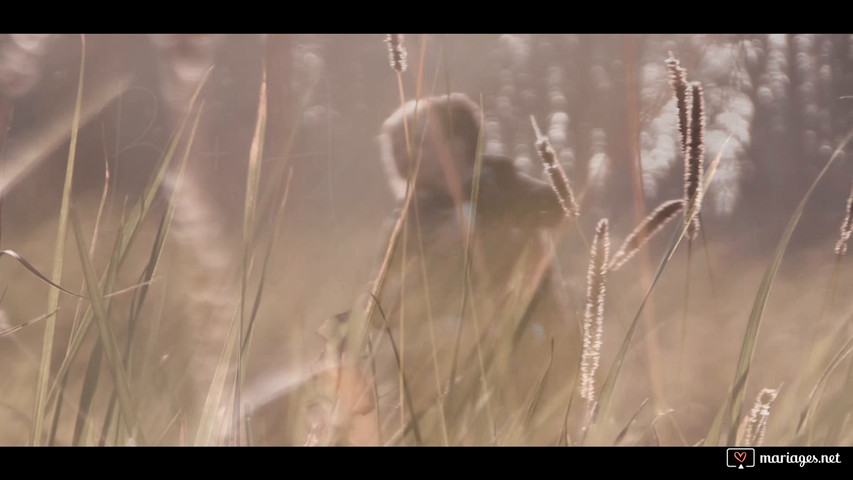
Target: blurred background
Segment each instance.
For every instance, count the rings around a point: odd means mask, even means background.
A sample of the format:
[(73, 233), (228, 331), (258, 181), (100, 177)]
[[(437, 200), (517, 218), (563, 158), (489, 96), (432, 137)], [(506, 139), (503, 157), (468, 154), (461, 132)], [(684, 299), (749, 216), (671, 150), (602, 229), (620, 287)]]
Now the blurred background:
[[(109, 259), (114, 238), (161, 161), (200, 81), (213, 65), (199, 98), (204, 104), (172, 224), (131, 348), (144, 358), (130, 368), (131, 388), (141, 405), (149, 443), (191, 444), (240, 294), (241, 237), (248, 168), (263, 70), (267, 81), (267, 120), (260, 181), (262, 192), (278, 191), (286, 170), (293, 172), (280, 234), (273, 246), (244, 383), (253, 396), (252, 441), (258, 444), (305, 444), (311, 428), (303, 408), (304, 373), (322, 354), (325, 340), (316, 333), (325, 319), (349, 309), (369, 285), (385, 240), (380, 232), (395, 205), (379, 157), (377, 138), (381, 124), (401, 103), (383, 35), (300, 35), (87, 35), (82, 109), (72, 196), (85, 236), (91, 239), (109, 167), (108, 190), (92, 258), (100, 275)], [(721, 162), (703, 204), (706, 245), (694, 245), (686, 332), (682, 338), (686, 255), (679, 250), (660, 281), (617, 388), (612, 428), (615, 436), (648, 397), (655, 400), (641, 412), (629, 437), (636, 444), (694, 444), (704, 437), (729, 389), (752, 301), (781, 233), (802, 196), (853, 124), (853, 35), (820, 34), (740, 35), (511, 35), (405, 35), (409, 67), (402, 75), (405, 99), (462, 91), (484, 107), (486, 152), (510, 157), (531, 176), (543, 175), (529, 118), (532, 114), (549, 138), (581, 201), (580, 228), (589, 239), (599, 218), (609, 218), (614, 251), (647, 211), (682, 194), (683, 165), (678, 146), (676, 110), (664, 60), (672, 54), (705, 89), (706, 164), (720, 154)], [(42, 273), (51, 270), (81, 56), (81, 36), (64, 34), (0, 36), (0, 126), (2, 135), (0, 248), (15, 250)], [(849, 264), (840, 266), (835, 301), (819, 316), (833, 272), (834, 250), (853, 178), (849, 156), (843, 149), (808, 205), (790, 247), (766, 311), (746, 396), (749, 405), (762, 388), (781, 388), (776, 408), (797, 414), (818, 376), (801, 372), (816, 340), (838, 341), (819, 350), (834, 352), (852, 332), (838, 329), (851, 313)], [(104, 441), (99, 430), (109, 414), (112, 391), (108, 370), (91, 368), (96, 335), (93, 328), (68, 372), (60, 413), (50, 403), (45, 437), (59, 445)], [(42, 321), (0, 338), (0, 444), (30, 443), (44, 326)], [(602, 365), (605, 373), (667, 244), (670, 229), (649, 244), (648, 253), (610, 275)], [(0, 331), (45, 314), (49, 287), (6, 256), (0, 262)], [(119, 274), (114, 291), (135, 285), (146, 262), (170, 193), (171, 171)], [(582, 306), (588, 250), (570, 233), (557, 252), (570, 297)], [(61, 295), (51, 367), (52, 376), (59, 371), (79, 308), (77, 298)], [(83, 278), (73, 234), (68, 236), (62, 286), (82, 292)], [(109, 316), (121, 346), (128, 334), (129, 295), (117, 295)], [(560, 374), (571, 379), (575, 364), (554, 368), (545, 393), (567, 396)], [(767, 438), (790, 443), (791, 420), (771, 423)], [(259, 216), (258, 239), (271, 240), (274, 212)], [(88, 371), (97, 378), (86, 414), (80, 413)], [(830, 391), (842, 389), (846, 368)], [(104, 443), (128, 443), (117, 435)]]

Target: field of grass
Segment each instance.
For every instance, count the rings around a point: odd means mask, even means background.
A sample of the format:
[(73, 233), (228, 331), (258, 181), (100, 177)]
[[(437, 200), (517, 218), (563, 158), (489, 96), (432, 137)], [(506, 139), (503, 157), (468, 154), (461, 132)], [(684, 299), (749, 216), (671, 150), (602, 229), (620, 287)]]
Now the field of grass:
[[(823, 79), (822, 62), (833, 67), (832, 93), (820, 82), (828, 126), (791, 107), (807, 104), (808, 88), (792, 89), (788, 102), (762, 100), (764, 82), (773, 87), (773, 52), (781, 39), (698, 36), (390, 36), (248, 36), (58, 36), (41, 48), (38, 38), (3, 37), (0, 61), (15, 67), (14, 48), (32, 56), (40, 76), (25, 92), (3, 83), (0, 182), (0, 357), (0, 445), (853, 445), (853, 298), (848, 294), (853, 277), (845, 247), (853, 222), (852, 172), (846, 152), (853, 133), (846, 91), (853, 66), (842, 51), (823, 52), (844, 40), (791, 37), (785, 48), (815, 51), (814, 71), (791, 68), (791, 82)], [(444, 121), (444, 111), (398, 116), (403, 156), (396, 192), (381, 161), (383, 121), (407, 103), (452, 92), (466, 92), (483, 127), (473, 138), (471, 162), (446, 166), (438, 137), (459, 135), (456, 116), (441, 130), (426, 121)], [(720, 84), (711, 55), (735, 44), (736, 64), (756, 85)], [(777, 158), (782, 138), (802, 139), (802, 147)], [(793, 120), (775, 125), (779, 104)], [(669, 164), (654, 161), (672, 144)], [(749, 62), (756, 44), (763, 63)], [(550, 207), (560, 220), (545, 220)]]

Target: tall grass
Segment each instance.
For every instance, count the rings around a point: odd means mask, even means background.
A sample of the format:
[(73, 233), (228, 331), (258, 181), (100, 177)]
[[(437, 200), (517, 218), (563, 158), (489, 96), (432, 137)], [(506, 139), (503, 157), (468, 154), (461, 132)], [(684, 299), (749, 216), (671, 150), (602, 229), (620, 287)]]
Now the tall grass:
[[(74, 172), (75, 158), (81, 111), (84, 74), (85, 70), (85, 37), (81, 35), (81, 58), (77, 92), (71, 129), (71, 139), (59, 215), (58, 226), (54, 251), (54, 261), (51, 278), (54, 283), (61, 283), (63, 268), (68, 216), (70, 205), (71, 189)], [(56, 317), (52, 316), (46, 320), (41, 362), (37, 384), (33, 428), (31, 437), (33, 445), (42, 445), (43, 426), (49, 376), (50, 372), (52, 352), (56, 327)], [(57, 311), (59, 299), (59, 290), (51, 289), (48, 294), (47, 312)]]
[[(62, 362), (56, 375), (56, 379), (47, 394), (46, 405), (55, 399), (65, 383), (65, 379), (93, 321), (99, 314), (105, 322), (109, 302), (118, 269), (125, 259), (128, 250), (151, 206), (168, 169), (189, 117), (188, 113), (177, 131), (160, 167), (143, 193), (117, 237), (106, 273), (101, 282), (92, 283), (90, 278), (86, 278), (87, 288), (97, 287), (102, 302), (106, 301), (107, 305), (102, 303), (98, 308), (103, 307), (102, 311), (96, 313), (94, 303), (89, 308), (71, 337)], [(121, 379), (124, 368), (116, 351), (112, 351), (109, 364), (115, 378)], [(128, 405), (129, 395), (127, 391), (119, 393), (123, 414), (135, 417), (132, 408)], [(205, 82), (203, 79), (190, 102), (190, 111)], [(109, 340), (110, 333), (101, 328), (101, 341)], [(186, 147), (185, 162), (192, 143), (191, 140)], [(193, 130), (193, 135), (199, 118), (197, 115)], [(85, 266), (86, 259), (81, 258)], [(90, 291), (88, 295), (97, 295)], [(119, 384), (116, 388), (125, 388)]]
[[(853, 129), (844, 138), (811, 185), (791, 217), (775, 251), (772, 262), (767, 268), (756, 296), (743, 339), (730, 397), (727, 400), (724, 410), (729, 421), (727, 444), (734, 444), (736, 440), (737, 426), (742, 415), (742, 405), (744, 398), (746, 385), (761, 322), (775, 277), (794, 231), (798, 224), (807, 203), (816, 187), (839, 155), (841, 151), (853, 137)], [(712, 428), (708, 436), (709, 441), (716, 441), (716, 428)]]
[[(150, 178), (116, 226), (108, 223), (105, 205), (112, 197), (109, 162), (92, 233), (85, 228), (89, 215), (76, 188), (80, 174), (78, 136), (89, 119), (124, 88), (124, 79), (92, 96), (84, 74), (87, 61), (84, 37), (73, 113), (53, 121), (44, 138), (48, 146), (70, 138), (52, 245), (52, 269), (47, 276), (14, 250), (0, 250), (50, 287), (47, 302), (31, 320), (0, 328), (0, 341), (43, 323), (28, 443), (85, 445), (132, 444), (256, 445), (266, 441), (255, 433), (257, 414), (280, 421), (290, 443), (411, 445), (530, 444), (585, 445), (681, 444), (734, 445), (849, 443), (853, 340), (849, 336), (849, 312), (836, 312), (835, 290), (844, 288), (844, 257), (853, 224), (853, 192), (848, 199), (835, 253), (831, 277), (817, 321), (832, 317), (829, 335), (816, 328), (808, 355), (793, 382), (772, 382), (760, 375), (757, 356), (772, 292), (793, 236), (813, 194), (853, 137), (853, 130), (844, 137), (796, 206), (764, 271), (748, 313), (732, 307), (729, 325), (690, 325), (704, 331), (737, 329), (736, 336), (706, 341), (738, 344), (738, 355), (711, 345), (693, 352), (686, 331), (692, 242), (706, 225), (700, 224), (701, 205), (725, 156), (704, 143), (705, 110), (702, 89), (673, 56), (666, 60), (676, 105), (675, 137), (686, 163), (680, 197), (663, 201), (625, 237), (616, 253), (610, 256), (610, 236), (622, 232), (616, 216), (586, 224), (558, 153), (533, 119), (535, 140), (526, 146), (543, 160), (542, 180), (549, 181), (563, 217), (579, 229), (583, 242), (550, 237), (539, 227), (523, 247), (511, 253), (510, 277), (495, 287), (486, 267), (499, 260), (484, 255), (482, 210), (494, 173), (485, 159), (485, 133), (480, 129), (468, 192), (450, 191), (444, 200), (459, 233), (458, 252), (462, 262), (458, 278), (432, 278), (424, 261), (414, 267), (413, 257), (432, 258), (435, 234), (426, 221), (436, 199), (417, 195), (426, 139), (413, 140), (431, 115), (402, 115), (407, 157), (405, 196), (374, 276), (350, 312), (334, 316), (318, 329), (313, 322), (314, 311), (278, 311), (291, 287), (282, 287), (273, 256), (310, 194), (292, 200), (305, 176), (290, 160), (291, 148), (300, 139), (294, 126), (286, 143), (285, 159), (271, 166), (263, 148), (276, 126), (267, 125), (269, 106), (266, 64), (258, 86), (250, 142), (242, 157), (246, 167), (231, 282), (235, 300), (223, 337), (212, 347), (218, 355), (204, 391), (188, 405), (175, 401), (174, 385), (158, 379), (166, 362), (159, 349), (163, 329), (175, 316), (158, 292), (186, 286), (165, 267), (179, 197), (197, 137), (212, 102), (205, 90), (210, 72), (200, 81)], [(707, 382), (712, 393), (701, 404), (717, 415), (686, 433), (693, 400), (679, 381), (682, 366), (705, 360), (733, 366), (734, 375), (724, 387)], [(638, 322), (653, 296), (670, 295), (683, 272), (674, 272), (672, 258), (686, 238), (687, 266), (680, 345), (667, 316), (655, 314), (652, 329)], [(308, 351), (311, 367), (278, 365), (275, 356), (260, 356), (255, 347), (271, 332)], [(14, 154), (0, 177), (0, 195), (24, 181), (45, 154), (35, 147)], [(406, 109), (407, 58), (402, 35), (388, 35), (388, 59), (398, 91), (387, 94)], [(643, 248), (660, 259), (650, 285), (633, 298), (630, 260)], [(61, 359), (56, 359), (62, 293), (81, 297)], [(665, 366), (670, 355), (680, 363), (660, 371), (667, 376), (659, 392), (640, 374), (650, 359)], [(282, 372), (276, 386), (264, 385), (273, 401), (253, 391), (254, 366)], [(79, 292), (68, 286), (71, 262), (64, 256), (70, 227), (83, 282)], [(652, 336), (663, 346), (677, 347), (634, 360), (632, 351), (641, 335)], [(426, 41), (423, 36), (413, 101), (422, 102)], [(381, 303), (390, 277), (395, 277), (399, 306)], [(560, 303), (560, 319), (546, 318), (549, 302)], [(444, 331), (440, 312), (452, 312), (457, 322)], [(294, 110), (298, 118), (306, 112), (311, 89)], [(672, 223), (676, 226), (668, 242), (655, 237)], [(440, 299), (444, 280), (460, 290)], [(424, 312), (411, 307), (416, 295), (425, 296)], [(480, 98), (480, 123), (485, 123), (488, 102)], [(709, 303), (701, 282), (693, 297)], [(292, 316), (309, 329), (294, 331)], [(330, 407), (315, 418), (311, 406)], [(143, 267), (129, 273), (138, 254)], [(585, 212), (597, 209), (582, 196)], [(518, 231), (507, 227), (507, 244)], [(420, 341), (429, 353), (416, 355)], [(713, 349), (718, 358), (699, 358)], [(379, 377), (390, 370), (394, 381)], [(650, 412), (649, 404), (668, 408)], [(715, 159), (706, 166), (705, 151)], [(663, 435), (670, 426), (677, 437)], [(133, 285), (121, 283), (130, 274)]]

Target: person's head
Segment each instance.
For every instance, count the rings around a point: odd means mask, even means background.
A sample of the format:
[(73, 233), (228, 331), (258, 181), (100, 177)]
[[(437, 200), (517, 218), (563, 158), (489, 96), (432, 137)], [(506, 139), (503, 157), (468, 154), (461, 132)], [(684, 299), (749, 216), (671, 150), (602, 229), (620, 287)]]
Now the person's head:
[[(416, 185), (416, 193), (431, 206), (454, 207), (470, 201), (482, 126), (480, 108), (464, 94), (453, 93), (445, 95), (410, 101), (391, 115), (384, 123), (379, 138), (382, 157), (391, 188), (397, 199), (402, 200), (405, 195), (406, 181), (419, 159), (420, 165)], [(527, 228), (550, 227), (556, 225), (563, 216), (558, 200), (548, 183), (531, 177), (520, 170), (509, 158), (491, 155), (482, 155), (482, 165), (479, 180), (479, 197), (476, 208), (479, 218), (486, 222), (498, 222), (512, 228)]]

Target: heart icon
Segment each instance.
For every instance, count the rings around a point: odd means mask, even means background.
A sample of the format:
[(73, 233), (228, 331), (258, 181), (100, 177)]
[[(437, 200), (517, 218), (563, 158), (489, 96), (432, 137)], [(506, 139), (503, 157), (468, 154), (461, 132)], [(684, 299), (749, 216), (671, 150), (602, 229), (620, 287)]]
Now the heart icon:
[(743, 463), (746, 459), (747, 452), (743, 451), (739, 452), (734, 452), (734, 456), (736, 460), (737, 460), (741, 463)]

